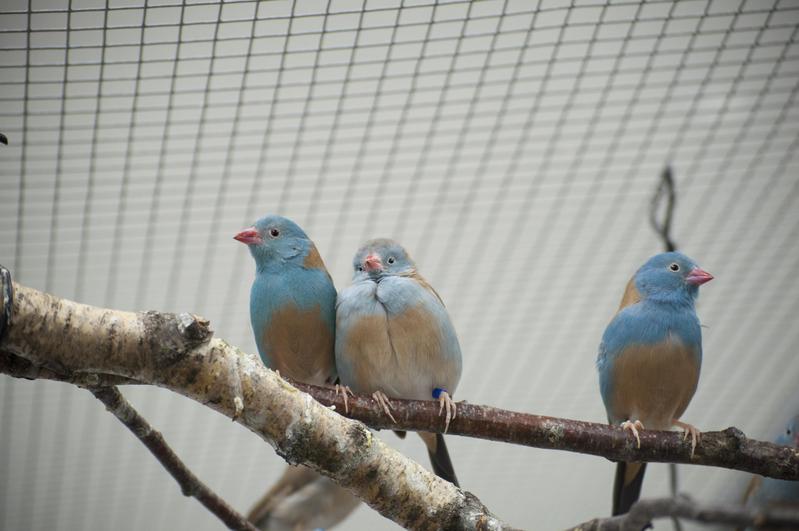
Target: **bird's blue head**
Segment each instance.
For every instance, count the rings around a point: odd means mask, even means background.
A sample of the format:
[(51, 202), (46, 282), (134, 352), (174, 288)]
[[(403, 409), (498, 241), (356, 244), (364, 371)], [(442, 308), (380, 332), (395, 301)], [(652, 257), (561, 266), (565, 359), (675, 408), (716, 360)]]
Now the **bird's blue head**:
[(799, 448), (799, 414), (789, 421), (775, 441), (778, 444)]
[(637, 272), (635, 278), (635, 286), (643, 299), (675, 299), (686, 298), (691, 301), (696, 298), (699, 286), (713, 279), (712, 275), (698, 267), (695, 262), (683, 254), (676, 252), (667, 252), (652, 256)]
[(251, 227), (243, 230), (234, 236), (235, 239), (247, 245), (256, 262), (257, 267), (260, 271), (272, 264), (294, 261), (303, 261), (312, 245), (307, 235), (296, 223), (284, 217), (276, 215), (268, 215), (261, 218)]
[(370, 279), (377, 282), (385, 276), (405, 276), (413, 274), (416, 269), (415, 264), (406, 251), (399, 243), (389, 239), (375, 239), (367, 242), (356, 252), (353, 263), (354, 270), (353, 281)]

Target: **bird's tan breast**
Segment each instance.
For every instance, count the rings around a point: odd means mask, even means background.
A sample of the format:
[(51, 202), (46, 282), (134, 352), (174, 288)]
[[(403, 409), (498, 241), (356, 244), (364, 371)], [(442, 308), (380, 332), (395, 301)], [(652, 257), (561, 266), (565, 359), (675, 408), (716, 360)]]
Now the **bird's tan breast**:
[[(409, 308), (394, 317), (385, 314), (361, 316), (347, 334), (345, 349), (352, 355), (355, 386), (362, 392), (381, 390), (389, 396), (422, 399), (431, 399), (433, 374), (448, 374), (438, 364), (447, 362), (441, 353), (442, 345), (441, 332), (429, 314), (421, 306)], [(456, 381), (450, 385), (453, 392)]]
[(308, 383), (323, 384), (335, 373), (334, 336), (329, 326), (322, 317), (320, 305), (304, 311), (293, 305), (287, 305), (275, 311), (269, 325), (264, 329), (263, 344), (269, 346), (269, 354), (275, 369), (291, 378)]
[(639, 344), (628, 347), (618, 356), (613, 366), (613, 387), (612, 402), (614, 415), (622, 419), (640, 420), (648, 429), (667, 429), (671, 427), (673, 419), (678, 419), (686, 409), (697, 388), (699, 373), (699, 367), (696, 354), (677, 340), (669, 340), (652, 345)]

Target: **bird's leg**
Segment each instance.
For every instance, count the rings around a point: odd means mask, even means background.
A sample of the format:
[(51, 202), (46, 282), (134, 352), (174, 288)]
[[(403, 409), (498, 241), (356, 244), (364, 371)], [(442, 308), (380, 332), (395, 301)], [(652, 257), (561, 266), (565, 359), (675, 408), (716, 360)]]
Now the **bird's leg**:
[(673, 419), (671, 424), (678, 427), (683, 430), (683, 440), (687, 439), (689, 433), (691, 437), (691, 456), (693, 459), (694, 452), (698, 441), (701, 437), (701, 433), (699, 429), (692, 425), (687, 423), (682, 422), (677, 419)]
[(635, 437), (637, 442), (637, 447), (640, 448), (640, 439), (638, 431), (639, 429), (641, 430), (645, 429), (643, 424), (638, 419), (633, 422), (626, 420), (619, 425), (622, 429), (631, 431)]
[(393, 407), (390, 403), (388, 398), (382, 391), (378, 390), (373, 393), (372, 396), (378, 404), (383, 410), (391, 419), (395, 423), (397, 423), (390, 411)]
[(450, 421), (456, 417), (456, 404), (445, 389), (436, 388), (433, 392), (433, 396), (438, 399), (440, 405), (439, 412), (439, 417), (446, 408), (445, 425), (444, 433), (447, 432)]
[(349, 387), (345, 385), (335, 384), (335, 393), (337, 397), (341, 394), (343, 398), (345, 409), (345, 413), (349, 414), (348, 407), (348, 400), (347, 393), (354, 397), (355, 395)]

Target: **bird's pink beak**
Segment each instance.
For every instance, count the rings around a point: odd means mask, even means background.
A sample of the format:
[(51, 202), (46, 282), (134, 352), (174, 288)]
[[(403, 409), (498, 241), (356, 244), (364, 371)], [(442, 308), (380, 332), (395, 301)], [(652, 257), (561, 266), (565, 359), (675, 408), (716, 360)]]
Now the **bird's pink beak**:
[(263, 241), (258, 231), (253, 227), (251, 227), (243, 230), (234, 236), (234, 239), (248, 245), (255, 244), (259, 244), (263, 242)]
[(686, 278), (686, 281), (688, 284), (698, 286), (708, 282), (714, 278), (711, 274), (698, 267), (696, 267), (690, 271)]
[(383, 265), (378, 255), (373, 254), (369, 254), (364, 261), (365, 271), (370, 272), (383, 269)]

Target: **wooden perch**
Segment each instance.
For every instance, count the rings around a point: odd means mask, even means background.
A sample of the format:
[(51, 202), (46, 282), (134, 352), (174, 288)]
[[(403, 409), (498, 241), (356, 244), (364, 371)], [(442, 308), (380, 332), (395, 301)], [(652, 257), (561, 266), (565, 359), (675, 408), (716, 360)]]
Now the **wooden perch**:
[[(795, 480), (799, 480), (799, 452), (792, 448), (747, 438), (739, 429), (731, 427), (719, 432), (704, 432), (692, 457), (690, 443), (680, 432), (647, 430), (640, 431), (640, 449), (630, 433), (616, 426), (582, 421), (542, 416), (459, 402), (457, 406), (457, 417), (450, 423), (447, 433), (548, 449), (563, 450), (600, 456), (613, 460), (680, 463), (720, 467), (750, 472), (764, 476)], [(445, 426), (437, 402), (391, 399), (395, 423), (376, 407), (371, 396), (357, 395), (348, 399), (349, 413), (345, 413), (343, 398), (332, 389), (295, 382), (291, 383), (324, 404), (334, 405), (339, 413), (361, 421), (374, 428), (442, 432)]]

